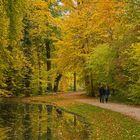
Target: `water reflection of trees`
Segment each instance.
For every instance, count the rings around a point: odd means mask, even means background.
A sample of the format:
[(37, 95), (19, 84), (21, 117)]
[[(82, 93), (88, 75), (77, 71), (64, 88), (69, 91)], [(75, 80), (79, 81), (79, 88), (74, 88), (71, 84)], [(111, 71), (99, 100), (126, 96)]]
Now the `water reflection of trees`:
[[(72, 113), (67, 112), (60, 108), (56, 106), (48, 105), (19, 105), (3, 107), (0, 104), (0, 109), (3, 110), (8, 110), (0, 114), (0, 128), (5, 128), (5, 133), (8, 126), (9, 130), (8, 132), (7, 130), (6, 137), (10, 140), (55, 140), (53, 139), (61, 140), (65, 140), (67, 137), (67, 140), (71, 140), (76, 139), (81, 140), (85, 139), (88, 140), (89, 138), (89, 131), (90, 129), (88, 125), (83, 118), (75, 114), (70, 114)], [(1, 136), (1, 132), (0, 130), (0, 134)]]
[(30, 115), (29, 105), (25, 105), (24, 110), (23, 119), (22, 123), (23, 121), (23, 139), (26, 140), (31, 140), (32, 138), (32, 127)]
[(41, 125), (42, 113), (41, 115), (42, 111), (42, 105), (38, 105), (38, 140), (41, 140)]
[(53, 106), (51, 105), (46, 105), (47, 111), (47, 135), (46, 136), (47, 140), (51, 140), (52, 138), (52, 114)]
[(8, 104), (6, 103), (2, 104), (1, 102), (0, 107), (0, 112), (1, 110), (0, 117), (0, 129), (2, 128), (3, 131), (1, 132), (0, 130), (0, 138), (1, 140), (4, 139), (13, 140), (17, 139), (18, 135), (20, 135), (20, 126), (19, 128), (21, 121), (20, 123), (20, 118), (19, 120), (20, 116), (18, 114), (21, 112), (19, 111), (23, 108), (21, 106), (17, 106), (17, 104)]

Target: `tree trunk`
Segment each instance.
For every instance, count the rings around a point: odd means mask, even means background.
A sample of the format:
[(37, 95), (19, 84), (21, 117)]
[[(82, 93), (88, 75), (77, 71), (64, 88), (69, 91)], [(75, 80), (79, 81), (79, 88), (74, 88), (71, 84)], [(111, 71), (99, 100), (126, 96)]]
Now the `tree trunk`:
[[(87, 73), (85, 74), (85, 87), (86, 87), (86, 91), (89, 96), (95, 96), (94, 87), (93, 87), (93, 78), (92, 78), (92, 73), (89, 72), (89, 73)], [(89, 73), (90, 73), (90, 74)]]
[(54, 92), (57, 92), (58, 91), (59, 83), (60, 79), (61, 81), (62, 74), (58, 74), (55, 80), (54, 85)]
[(90, 76), (91, 82), (91, 86), (90, 90), (91, 88), (90, 93), (91, 91), (90, 95), (94, 97), (95, 97), (95, 93), (93, 83), (93, 79), (92, 75), (93, 77), (92, 71)]
[[(48, 74), (49, 72), (51, 69), (51, 59), (50, 61), (51, 55), (51, 49), (49, 41), (46, 43), (46, 50), (47, 64), (47, 70)], [(48, 75), (47, 82), (48, 80), (47, 88), (47, 92), (51, 92), (52, 90), (52, 85), (50, 76)]]
[(90, 91), (90, 81), (89, 76), (86, 72), (85, 77), (85, 86), (87, 94), (89, 95)]
[(75, 88), (77, 88), (76, 81), (76, 72), (74, 72), (74, 91), (78, 90)]
[(42, 81), (41, 74), (41, 68), (40, 55), (40, 49), (39, 48), (41, 47), (38, 47), (38, 54), (37, 52), (38, 60), (38, 69), (39, 83), (39, 93), (41, 96), (42, 92), (42, 84), (41, 79)]
[[(28, 63), (32, 65), (32, 53), (31, 49), (32, 47), (32, 43), (29, 37), (29, 34), (30, 22), (27, 17), (27, 14), (23, 19), (24, 26), (25, 26), (24, 30), (24, 34), (23, 38), (22, 42), (23, 40), (22, 46), (24, 54), (25, 57), (28, 62)], [(26, 78), (23, 78), (23, 84), (24, 88), (23, 86), (23, 91), (25, 92), (25, 96), (30, 96), (31, 92), (32, 92), (30, 86), (32, 75), (32, 71), (31, 66), (26, 65), (28, 66), (25, 67), (26, 71), (26, 72), (24, 76)]]

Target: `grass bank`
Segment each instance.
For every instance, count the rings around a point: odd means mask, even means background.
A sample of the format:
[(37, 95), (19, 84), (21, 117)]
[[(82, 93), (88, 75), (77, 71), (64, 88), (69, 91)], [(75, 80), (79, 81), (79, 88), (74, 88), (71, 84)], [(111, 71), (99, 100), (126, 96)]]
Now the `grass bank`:
[(139, 140), (140, 138), (140, 122), (138, 122), (123, 115), (119, 113), (111, 111), (97, 107), (91, 105), (83, 104), (74, 104), (66, 107), (68, 109), (79, 114), (83, 116), (92, 124), (93, 134), (93, 139), (98, 140)]
[(43, 96), (24, 98), (18, 98), (12, 99), (15, 103), (15, 101), (33, 104), (39, 104), (50, 103), (55, 104), (61, 107), (62, 108), (66, 109), (69, 111), (74, 112), (86, 118), (87, 121), (91, 124), (92, 132), (92, 139), (95, 140), (139, 140), (140, 138), (140, 122), (137, 121), (121, 114), (119, 113), (93, 106), (93, 105), (82, 104), (75, 101), (75, 100), (73, 99), (77, 97), (71, 96), (71, 98), (67, 98), (67, 96), (63, 96), (51, 95), (49, 96)]

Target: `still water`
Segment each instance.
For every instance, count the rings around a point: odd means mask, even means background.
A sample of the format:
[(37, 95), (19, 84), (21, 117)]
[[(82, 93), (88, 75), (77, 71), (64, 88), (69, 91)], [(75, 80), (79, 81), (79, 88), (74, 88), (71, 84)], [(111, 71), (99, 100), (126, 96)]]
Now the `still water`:
[(3, 103), (0, 103), (0, 140), (90, 140), (90, 134), (91, 132), (89, 124), (86, 122), (84, 118), (73, 113), (68, 112), (56, 106), (50, 105), (31, 105), (27, 104), (5, 103), (1, 102)]

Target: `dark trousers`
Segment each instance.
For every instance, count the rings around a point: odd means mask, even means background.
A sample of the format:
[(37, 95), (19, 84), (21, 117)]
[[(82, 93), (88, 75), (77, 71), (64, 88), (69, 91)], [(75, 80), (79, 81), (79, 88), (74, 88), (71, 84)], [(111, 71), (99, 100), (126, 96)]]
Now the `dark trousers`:
[(107, 104), (108, 101), (108, 96), (110, 95), (105, 95), (105, 100)]
[(104, 95), (100, 95), (100, 102), (104, 103)]

